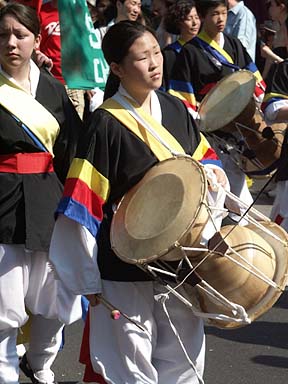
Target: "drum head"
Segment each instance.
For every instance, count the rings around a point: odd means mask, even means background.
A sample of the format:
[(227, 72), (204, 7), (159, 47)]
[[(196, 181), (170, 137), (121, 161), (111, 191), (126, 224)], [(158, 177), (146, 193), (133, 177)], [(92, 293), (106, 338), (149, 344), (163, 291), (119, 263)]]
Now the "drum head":
[(200, 104), (198, 113), (200, 117), (199, 128), (205, 132), (211, 132), (220, 129), (233, 121), (248, 105), (253, 95), (256, 83), (254, 75), (250, 71), (242, 70), (233, 73), (225, 77), (221, 80), (209, 91)]
[(147, 172), (141, 181), (126, 194), (121, 201), (114, 215), (112, 222), (110, 236), (112, 249), (123, 261), (134, 264), (148, 263), (164, 255), (174, 248), (174, 244), (184, 236), (191, 227), (193, 233), (193, 225), (206, 199), (207, 185), (205, 174), (202, 166), (196, 161), (187, 157), (176, 157), (158, 163)]

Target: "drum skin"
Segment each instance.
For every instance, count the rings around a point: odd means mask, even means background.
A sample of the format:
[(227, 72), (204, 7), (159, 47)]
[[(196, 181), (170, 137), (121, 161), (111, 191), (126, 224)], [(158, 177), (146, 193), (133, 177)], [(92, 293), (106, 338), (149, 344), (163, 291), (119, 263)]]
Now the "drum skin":
[[(240, 169), (250, 177), (257, 178), (261, 178), (270, 177), (277, 168), (287, 124), (283, 123), (273, 124), (268, 128), (262, 114), (257, 106), (253, 95), (256, 83), (254, 76), (250, 71), (245, 70), (241, 70), (226, 76), (215, 85), (207, 94), (200, 103), (198, 112), (200, 120), (199, 125), (201, 130), (205, 133), (212, 136), (221, 133), (231, 134), (235, 136), (235, 146), (241, 154), (231, 159), (237, 163)], [(270, 136), (264, 135), (270, 128)], [(238, 148), (238, 141), (242, 143)], [(242, 133), (243, 139), (239, 139)], [(225, 148), (225, 137), (223, 143)]]
[[(196, 269), (200, 277), (229, 300), (244, 307), (251, 321), (253, 321), (268, 310), (277, 301), (286, 285), (288, 265), (288, 250), (287, 246), (288, 236), (286, 232), (275, 223), (267, 223), (265, 222), (261, 224), (268, 230), (268, 235), (266, 232), (251, 224), (245, 227), (235, 226), (225, 226), (221, 228), (221, 234), (229, 248), (225, 255), (214, 252)], [(196, 288), (191, 288), (186, 285), (185, 288), (189, 295), (191, 296), (196, 294), (199, 306), (204, 313), (219, 313), (229, 316), (233, 316), (230, 309), (228, 309), (221, 304), (211, 300), (211, 297), (200, 290)], [(259, 270), (267, 277), (279, 285), (279, 290), (273, 287), (252, 274), (241, 266), (237, 265), (232, 261), (228, 259), (226, 255), (230, 256), (244, 266), (251, 270), (252, 268), (242, 261), (237, 253)], [(235, 321), (223, 321), (211, 319), (208, 323), (219, 328), (231, 329), (240, 327), (244, 325)], [(199, 258), (190, 258), (194, 267), (200, 262)], [(274, 234), (283, 240), (283, 245), (270, 234)]]
[(140, 182), (131, 189), (122, 199), (113, 217), (110, 234), (111, 246), (118, 257), (127, 263), (136, 264), (145, 264), (159, 259), (169, 261), (179, 260), (183, 258), (183, 254), (175, 244), (198, 244), (204, 227), (210, 217), (206, 207), (207, 183), (206, 176), (202, 165), (190, 157), (184, 156), (168, 159), (158, 163), (147, 172)]

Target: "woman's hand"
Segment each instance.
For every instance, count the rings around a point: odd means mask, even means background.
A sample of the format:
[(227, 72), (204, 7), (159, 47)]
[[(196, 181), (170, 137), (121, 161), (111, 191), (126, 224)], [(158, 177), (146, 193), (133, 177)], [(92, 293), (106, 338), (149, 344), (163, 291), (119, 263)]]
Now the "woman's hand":
[(228, 187), (227, 186), (227, 177), (225, 173), (222, 169), (217, 168), (213, 168), (213, 173), (215, 174), (217, 182), (217, 184), (219, 184), (224, 188)]
[(52, 69), (53, 65), (53, 61), (43, 53), (39, 50), (38, 50), (34, 52), (34, 59), (36, 63), (39, 68), (44, 67), (46, 67), (49, 71)]

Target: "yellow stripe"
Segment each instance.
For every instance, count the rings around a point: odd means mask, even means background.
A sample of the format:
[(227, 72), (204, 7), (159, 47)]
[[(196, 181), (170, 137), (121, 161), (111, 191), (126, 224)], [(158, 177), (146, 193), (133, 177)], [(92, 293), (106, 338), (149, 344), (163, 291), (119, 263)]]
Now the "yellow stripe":
[(93, 190), (93, 192), (99, 196), (105, 201), (107, 200), (109, 193), (109, 183), (108, 179), (95, 169), (91, 163), (87, 160), (78, 158), (74, 158), (71, 165), (68, 173), (67, 178), (76, 178), (82, 180), (89, 188)]
[(174, 96), (175, 96), (181, 100), (183, 100), (188, 101), (191, 105), (196, 106), (196, 99), (194, 94), (189, 93), (180, 91), (176, 91), (172, 89), (169, 89), (168, 93)]
[(233, 60), (229, 54), (223, 49), (220, 46), (216, 41), (210, 38), (205, 31), (202, 30), (198, 35), (197, 37), (198, 37), (207, 43), (225, 57), (228, 62), (232, 64), (234, 63)]
[(4, 76), (0, 72), (0, 103), (11, 113), (21, 120), (33, 133), (41, 142), (53, 156), (53, 147), (59, 132), (60, 128), (58, 123), (54, 116), (43, 106), (36, 100), (15, 84), (11, 82)]
[[(143, 141), (151, 150), (158, 159), (160, 161), (170, 158), (172, 155), (170, 151), (151, 134), (137, 121), (133, 118), (129, 112), (122, 107), (119, 103), (112, 99), (108, 99), (99, 107), (106, 110), (110, 113), (118, 120), (122, 123)], [(141, 107), (134, 105), (133, 106), (137, 111), (137, 112), (155, 131), (163, 141), (169, 145), (174, 151), (179, 153), (184, 154), (185, 152), (181, 146), (175, 138), (160, 124), (150, 115), (145, 112)], [(129, 101), (131, 103), (130, 98)]]
[(266, 94), (264, 98), (264, 102), (265, 102), (270, 99), (275, 97), (284, 99), (288, 99), (288, 95), (286, 95), (275, 93), (270, 93)]
[(200, 142), (192, 156), (193, 159), (198, 161), (202, 160), (205, 154), (210, 147), (211, 147), (209, 143), (205, 137), (201, 132), (200, 135), (201, 139)]
[(259, 71), (258, 70), (253, 73), (253, 74), (256, 79), (258, 82), (262, 82), (263, 80), (263, 79)]

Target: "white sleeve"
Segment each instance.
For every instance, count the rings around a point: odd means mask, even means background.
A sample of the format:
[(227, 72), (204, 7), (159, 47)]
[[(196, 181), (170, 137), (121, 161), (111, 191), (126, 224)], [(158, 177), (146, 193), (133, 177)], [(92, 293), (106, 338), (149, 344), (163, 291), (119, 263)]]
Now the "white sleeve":
[(100, 272), (98, 268), (97, 257), (98, 249), (96, 239), (92, 235), (85, 227), (63, 215), (59, 215), (55, 225), (51, 241), (49, 253), (49, 258), (55, 269), (57, 276), (70, 291), (77, 295), (81, 295), (97, 293), (101, 293), (101, 281)]
[[(287, 106), (288, 102), (288, 100), (278, 100), (268, 105), (264, 113), (265, 121), (267, 124), (271, 124), (275, 123), (275, 119), (277, 118), (278, 111), (280, 110), (282, 106)], [(287, 121), (283, 121), (284, 123), (288, 122), (288, 119)]]

